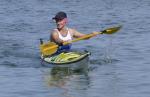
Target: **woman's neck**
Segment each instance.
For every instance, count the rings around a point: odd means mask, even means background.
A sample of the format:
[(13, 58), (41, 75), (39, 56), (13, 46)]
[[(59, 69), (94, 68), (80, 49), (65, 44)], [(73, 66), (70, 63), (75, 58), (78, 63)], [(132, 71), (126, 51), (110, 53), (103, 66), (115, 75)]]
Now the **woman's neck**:
[(56, 28), (59, 30), (57, 31), (64, 32), (67, 30), (67, 27), (62, 27), (64, 28), (59, 29), (61, 28)]

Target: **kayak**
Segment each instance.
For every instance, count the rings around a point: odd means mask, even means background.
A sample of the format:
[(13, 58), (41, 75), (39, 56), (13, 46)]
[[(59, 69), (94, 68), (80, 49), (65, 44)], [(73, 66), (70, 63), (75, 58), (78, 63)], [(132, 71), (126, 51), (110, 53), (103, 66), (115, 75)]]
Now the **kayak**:
[(51, 56), (44, 57), (41, 55), (42, 60), (48, 63), (53, 64), (59, 64), (57, 65), (65, 64), (69, 64), (74, 63), (80, 61), (84, 59), (90, 55), (90, 52), (86, 51), (81, 52), (77, 51), (70, 51), (68, 52), (63, 52), (59, 54)]

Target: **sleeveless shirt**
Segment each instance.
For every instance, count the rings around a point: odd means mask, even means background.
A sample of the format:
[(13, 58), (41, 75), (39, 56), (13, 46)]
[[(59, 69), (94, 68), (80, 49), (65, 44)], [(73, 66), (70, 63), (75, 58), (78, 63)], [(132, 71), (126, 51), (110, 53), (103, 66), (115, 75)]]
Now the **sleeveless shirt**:
[[(72, 40), (71, 32), (70, 34), (68, 27), (67, 30), (67, 35), (65, 36), (61, 35), (61, 34), (56, 28), (58, 35), (58, 36), (61, 40), (66, 41)], [(69, 51), (71, 48), (71, 44), (66, 45), (60, 46), (57, 52), (58, 53), (60, 53), (64, 51)]]
[(68, 27), (67, 30), (68, 31), (66, 36), (61, 35), (59, 31), (57, 30), (58, 35), (61, 40), (66, 41), (72, 40), (72, 37), (70, 33)]

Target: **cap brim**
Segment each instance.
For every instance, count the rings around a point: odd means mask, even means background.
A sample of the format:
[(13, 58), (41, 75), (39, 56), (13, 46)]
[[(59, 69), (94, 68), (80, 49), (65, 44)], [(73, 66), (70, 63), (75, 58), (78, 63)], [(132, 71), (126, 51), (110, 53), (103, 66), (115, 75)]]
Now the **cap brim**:
[(53, 17), (52, 20), (55, 20), (57, 18)]

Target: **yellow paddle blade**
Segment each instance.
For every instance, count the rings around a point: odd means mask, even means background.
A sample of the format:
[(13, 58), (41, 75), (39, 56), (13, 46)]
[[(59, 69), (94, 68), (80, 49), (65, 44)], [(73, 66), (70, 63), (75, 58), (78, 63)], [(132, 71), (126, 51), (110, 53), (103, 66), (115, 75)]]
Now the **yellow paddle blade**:
[(119, 26), (113, 27), (106, 29), (102, 31), (101, 30), (101, 34), (111, 34), (115, 33), (119, 30), (120, 30), (122, 26), (121, 25)]
[(43, 56), (47, 56), (53, 54), (57, 51), (58, 47), (58, 45), (56, 43), (52, 42), (46, 42), (48, 43), (44, 43), (40, 45), (40, 51)]

